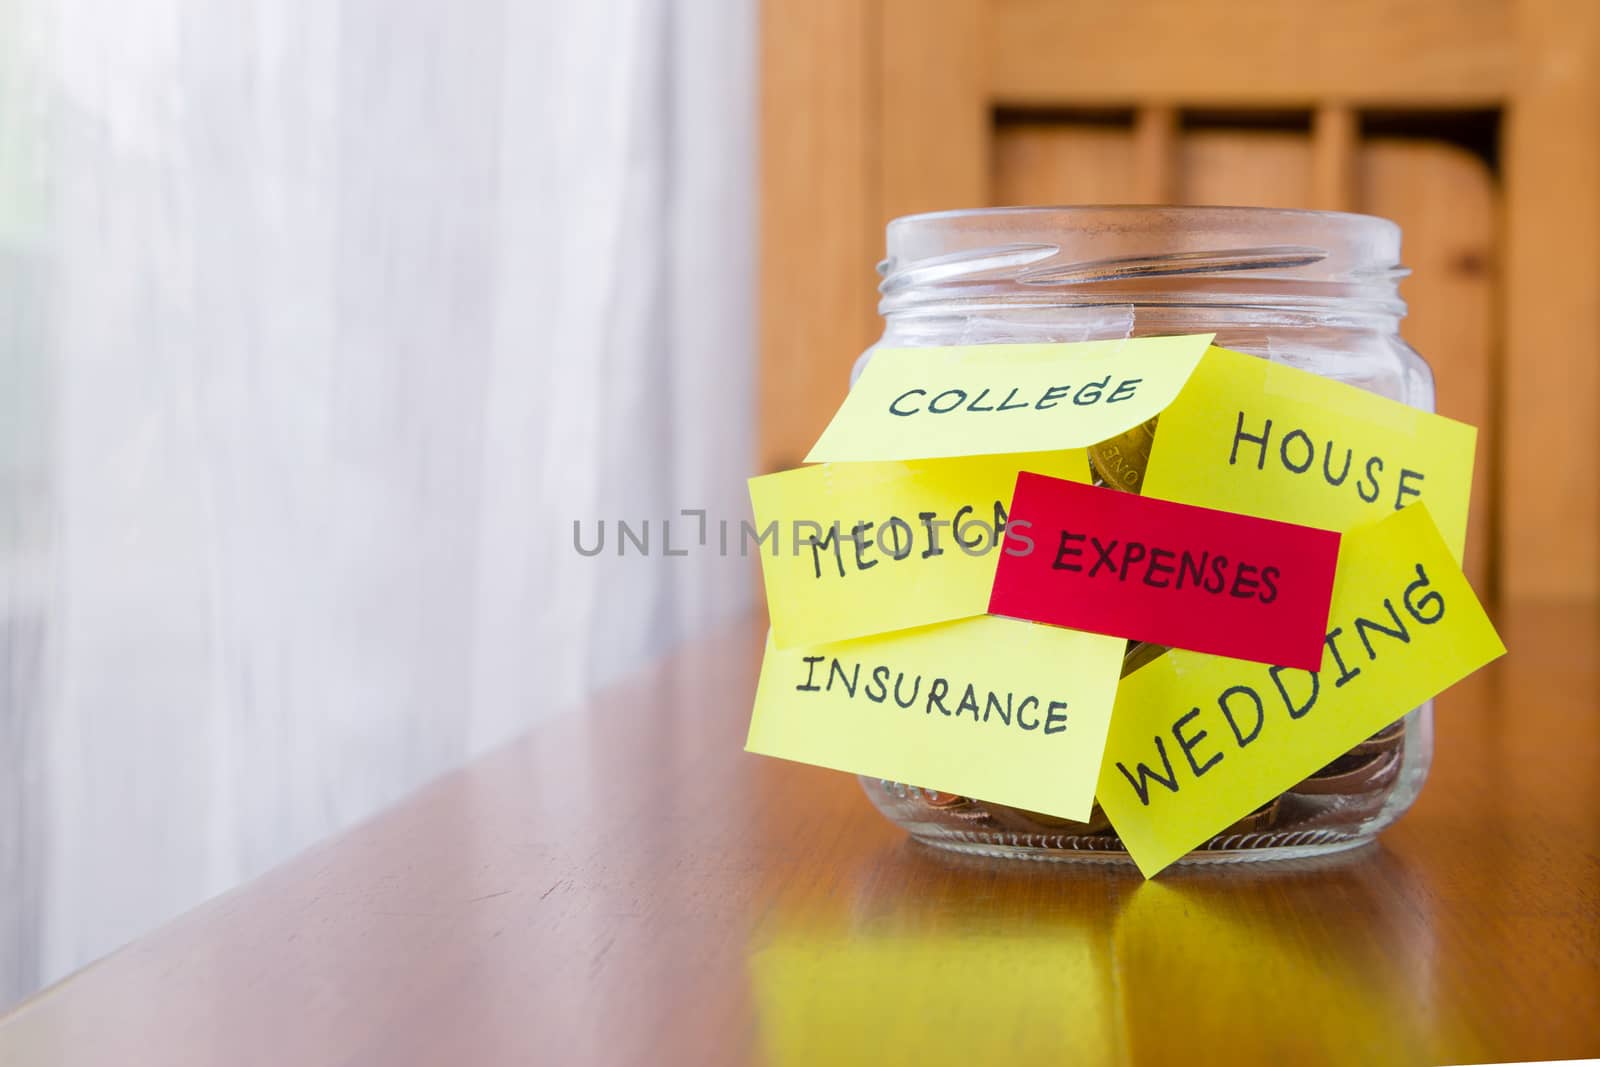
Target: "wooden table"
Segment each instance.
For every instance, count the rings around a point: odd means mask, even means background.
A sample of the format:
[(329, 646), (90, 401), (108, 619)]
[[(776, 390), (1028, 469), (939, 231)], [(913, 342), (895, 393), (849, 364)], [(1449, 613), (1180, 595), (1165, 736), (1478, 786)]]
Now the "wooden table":
[(1336, 858), (1270, 866), (1175, 869), (1146, 885), (1127, 867), (1016, 863), (951, 856), (914, 844), (876, 815), (849, 776), (743, 754), (741, 746), (760, 644), (755, 624), (713, 638), (421, 792), (405, 804), (187, 915), (0, 1019), (0, 1064), (214, 1065), (590, 1063), (1079, 1062), (1455, 1063), (1600, 1055), (1600, 727), (1594, 610), (1525, 608), (1498, 612), (1512, 656), (1453, 690), (1441, 703), (1434, 773), (1416, 808), (1375, 846)]

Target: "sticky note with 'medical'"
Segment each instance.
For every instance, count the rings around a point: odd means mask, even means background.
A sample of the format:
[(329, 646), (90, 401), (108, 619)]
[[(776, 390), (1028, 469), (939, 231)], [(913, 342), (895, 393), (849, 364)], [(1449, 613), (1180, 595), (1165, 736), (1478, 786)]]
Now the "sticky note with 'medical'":
[(1476, 430), (1467, 424), (1420, 411), (1346, 383), (1237, 352), (1212, 347), (1174, 401), (1161, 412), (1141, 492), (1164, 499), (1342, 531), (1379, 520), (1412, 502), (1425, 501), (1455, 559), (1460, 561), (1465, 541)]
[(1335, 532), (1176, 503), (1022, 472), (1012, 498), (1011, 527), (996, 572), (989, 612), (1230, 657), (1315, 670), (1320, 664), (1340, 538)]
[(892, 460), (1039, 451), (1083, 447), (1114, 436), (1146, 420), (1169, 405), (1199, 363), (1212, 335), (1193, 335), (1054, 344), (1009, 344), (877, 349), (807, 458), (807, 462)]
[(756, 525), (764, 531), (776, 522), (776, 533), (761, 562), (775, 646), (783, 648), (833, 642), (985, 613), (1018, 471), (1031, 470), (1084, 483), (1090, 478), (1085, 451), (1077, 450), (911, 461), (817, 465), (754, 478), (749, 485)]
[(1505, 651), (1502, 644), (1424, 505), (1414, 504), (1388, 518), (1343, 536), (1321, 670), (1314, 673), (1173, 649), (1121, 680), (1096, 796), (1138, 867), (1148, 877)]
[(881, 636), (807, 648), (779, 649), (769, 641), (761, 670), (747, 744), (749, 751), (987, 800), (1082, 822), (1089, 816), (1125, 644), (1121, 639), (989, 616), (980, 616)]

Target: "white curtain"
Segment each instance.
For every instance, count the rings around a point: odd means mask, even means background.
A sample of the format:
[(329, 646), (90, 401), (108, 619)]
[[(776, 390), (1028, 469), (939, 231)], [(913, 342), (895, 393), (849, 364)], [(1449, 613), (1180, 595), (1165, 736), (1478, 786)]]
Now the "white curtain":
[[(0, 0), (0, 1004), (61, 975), (355, 820), (748, 603), (751, 563), (707, 550), (662, 557), (659, 521), (691, 508), (739, 521), (752, 445), (753, 12), (750, 0), (531, 2), (527, 0)], [(651, 555), (616, 558), (616, 519), (652, 525)], [(574, 519), (590, 544), (606, 519), (607, 551), (588, 559), (573, 549)], [(696, 520), (678, 518), (675, 547)]]

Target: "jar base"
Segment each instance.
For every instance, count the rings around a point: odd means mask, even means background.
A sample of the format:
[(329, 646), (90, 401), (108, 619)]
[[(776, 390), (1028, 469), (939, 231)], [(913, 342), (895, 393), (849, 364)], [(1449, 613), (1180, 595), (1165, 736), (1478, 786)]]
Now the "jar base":
[[(1056, 835), (981, 833), (952, 834), (948, 831), (925, 835), (912, 832), (913, 841), (943, 851), (998, 859), (1071, 864), (1100, 864), (1133, 866), (1127, 851), (1109, 844), (1106, 838), (1088, 837), (1072, 840)], [(1377, 832), (1349, 833), (1325, 829), (1239, 835), (1242, 840), (1194, 851), (1175, 861), (1174, 866), (1196, 866), (1217, 864), (1262, 863), (1318, 857), (1354, 850), (1376, 842)], [(1049, 840), (1030, 843), (1029, 838), (1038, 836)]]
[[(1370, 843), (1412, 805), (1426, 779), (1432, 748), (1432, 701), (1410, 712), (1400, 724), (1389, 727), (1197, 847), (1175, 862), (1188, 865), (1225, 864), (1301, 859), (1348, 851)], [(1096, 803), (1085, 823), (879, 778), (858, 776), (859, 784), (878, 811), (921, 843), (944, 851), (996, 858), (1071, 863), (1129, 864), (1133, 863), (1104, 810)]]

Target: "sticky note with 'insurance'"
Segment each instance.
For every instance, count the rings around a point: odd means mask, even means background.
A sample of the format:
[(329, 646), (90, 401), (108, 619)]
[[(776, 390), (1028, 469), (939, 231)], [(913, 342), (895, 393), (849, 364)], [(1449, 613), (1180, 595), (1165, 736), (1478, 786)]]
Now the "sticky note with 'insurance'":
[(1097, 790), (1098, 799), (1140, 870), (1148, 877), (1506, 651), (1424, 506), (1414, 504), (1381, 522), (1344, 535), (1321, 668), (1316, 672), (1172, 650), (1121, 680)]
[(1473, 427), (1304, 370), (1216, 347), (1209, 350), (1179, 396), (1160, 415), (1141, 492), (1160, 498), (1341, 531), (1380, 520), (1412, 502), (1424, 501), (1456, 560), (1463, 558), (1476, 436)]
[(989, 612), (1229, 657), (1314, 669), (1320, 665), (1340, 539), (1338, 533), (1181, 504), (1024, 472), (1017, 479), (1006, 546), (996, 571)]
[(1155, 415), (1177, 396), (1206, 350), (1211, 334), (1052, 344), (1001, 344), (876, 350), (808, 457), (807, 462), (892, 460), (1041, 451), (1088, 446), (1121, 433)]
[(748, 484), (758, 529), (777, 528), (761, 563), (775, 646), (783, 648), (837, 641), (984, 614), (987, 607), (1012, 493), (1019, 470), (1033, 470), (1086, 483), (1090, 477), (1085, 451), (1079, 450), (880, 463), (823, 464), (753, 478)]
[(985, 615), (892, 634), (808, 648), (778, 649), (769, 641), (763, 661), (747, 743), (749, 751), (987, 800), (1082, 822), (1089, 816), (1123, 655), (1123, 640)]

